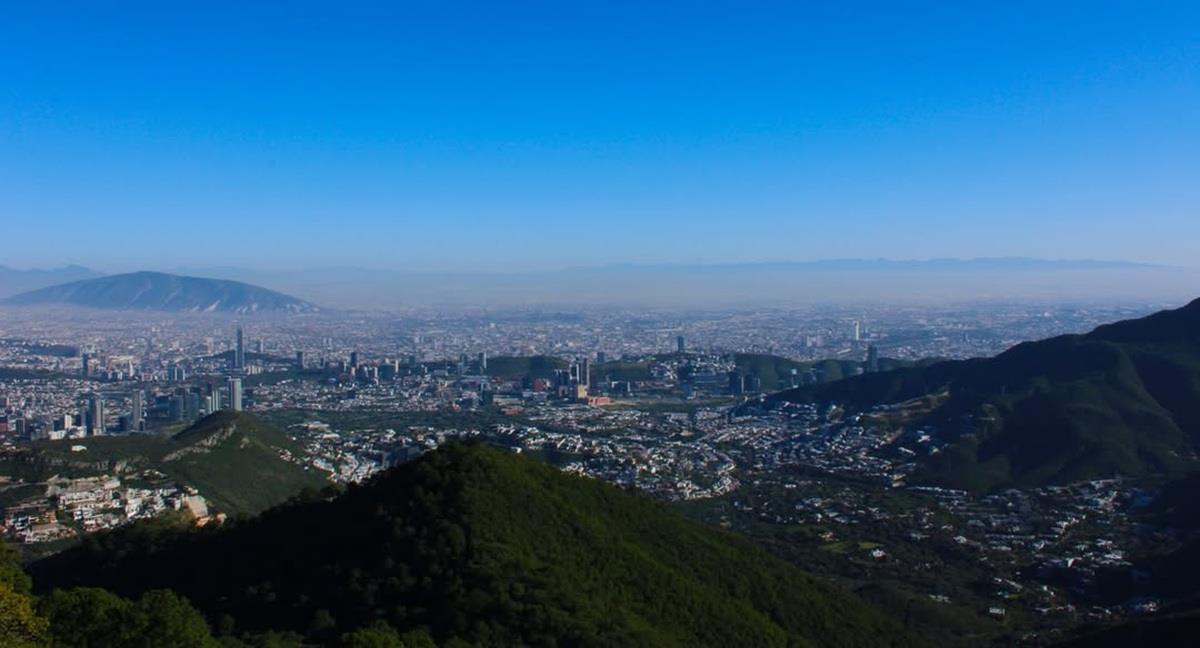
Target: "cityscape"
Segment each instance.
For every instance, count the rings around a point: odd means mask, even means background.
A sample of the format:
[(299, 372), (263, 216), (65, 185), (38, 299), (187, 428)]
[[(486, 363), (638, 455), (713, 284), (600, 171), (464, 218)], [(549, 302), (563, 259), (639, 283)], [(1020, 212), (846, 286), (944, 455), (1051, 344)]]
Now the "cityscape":
[[(703, 520), (749, 534), (801, 534), (787, 552), (806, 569), (835, 578), (888, 575), (936, 605), (961, 605), (1000, 632), (1016, 626), (1027, 639), (1053, 638), (1074, 625), (1131, 618), (1154, 612), (1160, 602), (1148, 595), (1114, 600), (1098, 575), (1135, 569), (1126, 556), (1145, 542), (1135, 510), (1153, 491), (1139, 481), (1106, 479), (982, 494), (909, 482), (922, 455), (938, 454), (948, 443), (931, 428), (896, 429), (884, 423), (894, 411), (888, 406), (853, 409), (767, 401), (769, 394), (935, 361), (993, 355), (1024, 341), (1089, 331), (1102, 324), (1149, 314), (1162, 304), (1046, 308), (1019, 304), (978, 304), (935, 308), (815, 308), (796, 311), (686, 312), (681, 313), (513, 311), (466, 315), (343, 313), (279, 319), (178, 314), (130, 317), (126, 312), (92, 311), (81, 326), (71, 310), (8, 309), (0, 336), (0, 433), (4, 434), (3, 532), (9, 540), (37, 549), (177, 510), (202, 527), (246, 511), (221, 509), (203, 489), (129, 456), (114, 458), (111, 441), (169, 437), (218, 412), (249, 412), (281, 428), (297, 447), (286, 459), (332, 484), (355, 484), (452, 441), (474, 440), (543, 459), (567, 473), (587, 476), (685, 507)], [(956, 577), (913, 577), (950, 564)], [(29, 466), (49, 461), (56, 466), (31, 480)]]
[(0, 648), (1054, 648), (1193, 647), (1200, 635), (1200, 94), (1200, 2), (1039, 3), (601, 2), (78, 3), (6, 3), (0, 30)]

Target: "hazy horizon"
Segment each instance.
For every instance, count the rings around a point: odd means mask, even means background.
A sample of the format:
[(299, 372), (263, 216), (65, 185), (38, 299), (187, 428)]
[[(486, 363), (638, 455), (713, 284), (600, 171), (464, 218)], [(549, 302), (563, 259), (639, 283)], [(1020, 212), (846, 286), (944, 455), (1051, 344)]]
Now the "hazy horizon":
[[(724, 308), (790, 307), (838, 303), (927, 303), (1047, 302), (1112, 304), (1125, 303), (1182, 303), (1198, 297), (1199, 269), (1120, 262), (997, 258), (965, 260), (900, 260), (864, 259), (734, 264), (620, 264), (527, 272), (406, 271), (345, 266), (288, 270), (260, 270), (232, 267), (187, 267), (143, 269), (180, 275), (239, 281), (275, 290), (328, 308), (382, 310), (413, 308), (600, 307)], [(0, 298), (42, 287), (96, 276), (88, 268), (55, 271), (0, 274)]]

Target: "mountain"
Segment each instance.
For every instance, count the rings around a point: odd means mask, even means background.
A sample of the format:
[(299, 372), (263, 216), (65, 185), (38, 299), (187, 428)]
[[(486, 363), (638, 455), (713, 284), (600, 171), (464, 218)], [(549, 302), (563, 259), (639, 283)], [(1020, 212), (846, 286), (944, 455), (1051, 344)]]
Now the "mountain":
[(320, 311), (318, 307), (305, 301), (260, 287), (234, 281), (173, 275), (154, 272), (134, 272), (72, 282), (23, 293), (6, 299), (5, 303), (16, 305), (39, 305), (58, 304), (108, 309), (239, 313), (308, 313)]
[(267, 271), (217, 267), (190, 269), (186, 273), (243, 280), (273, 287), (336, 308), (406, 308), (415, 305), (449, 308), (510, 307), (572, 308), (602, 305), (705, 308), (783, 306), (873, 301), (924, 303), (952, 301), (1035, 300), (1051, 303), (1090, 301), (1177, 301), (1193, 293), (1200, 276), (1199, 269), (1149, 265), (1123, 261), (1055, 260), (1012, 257), (1006, 258), (907, 260), (863, 259), (787, 262), (626, 264), (525, 271), (423, 272), (345, 267), (327, 267), (288, 271)]
[(839, 382), (787, 391), (771, 397), (771, 401), (840, 403), (862, 408), (936, 395), (937, 404), (920, 423), (931, 426), (952, 446), (930, 460), (917, 478), (926, 482), (975, 489), (1063, 482), (1116, 475), (1143, 476), (1178, 474), (1197, 467), (1200, 444), (1200, 299), (1181, 308), (1099, 327), (1086, 335), (1067, 335), (1018, 345), (994, 358), (945, 362), (850, 378)]
[(165, 586), (186, 597), (220, 627), (239, 632), (294, 631), (314, 642), (327, 642), (350, 630), (385, 623), (399, 631), (426, 628), (439, 645), (550, 646), (854, 646), (909, 645), (914, 642), (892, 621), (849, 594), (817, 580), (738, 537), (685, 518), (661, 504), (621, 490), (602, 481), (566, 474), (534, 459), (482, 446), (451, 443), (336, 495), (329, 492), (269, 510), (258, 517), (216, 529), (164, 531), (146, 524), (88, 538), (81, 546), (35, 563), (31, 568), (37, 590), (80, 585), (105, 587), (127, 597)]
[(20, 270), (0, 265), (0, 299), (21, 293), (59, 284), (94, 278), (102, 276), (101, 274), (84, 267), (76, 265), (71, 265), (60, 268)]
[[(89, 476), (99, 474), (138, 475), (149, 469), (163, 473), (167, 479), (195, 487), (216, 510), (231, 514), (252, 514), (282, 502), (306, 489), (320, 489), (330, 483), (322, 473), (284, 458), (299, 455), (302, 449), (281, 431), (248, 413), (221, 411), (208, 416), (170, 438), (142, 435), (88, 438), (82, 445), (77, 441), (50, 441), (37, 443), (24, 459), (30, 479), (37, 481), (53, 474), (68, 476)], [(86, 451), (72, 451), (72, 446), (85, 445)]]

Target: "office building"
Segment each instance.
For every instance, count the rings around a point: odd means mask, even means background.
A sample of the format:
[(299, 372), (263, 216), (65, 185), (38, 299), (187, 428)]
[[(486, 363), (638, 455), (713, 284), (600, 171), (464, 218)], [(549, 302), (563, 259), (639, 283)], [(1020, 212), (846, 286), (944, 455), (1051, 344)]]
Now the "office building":
[(131, 395), (130, 431), (140, 431), (143, 429), (144, 409), (144, 392), (137, 388)]
[(243, 407), (242, 396), (242, 382), (240, 378), (232, 377), (228, 379), (229, 407), (232, 411), (242, 411)]
[(238, 326), (236, 330), (236, 344), (234, 352), (234, 369), (245, 369), (245, 355), (244, 336), (242, 327)]
[(89, 398), (87, 429), (90, 436), (99, 436), (105, 434), (104, 417), (104, 404), (103, 399), (98, 393), (93, 393)]

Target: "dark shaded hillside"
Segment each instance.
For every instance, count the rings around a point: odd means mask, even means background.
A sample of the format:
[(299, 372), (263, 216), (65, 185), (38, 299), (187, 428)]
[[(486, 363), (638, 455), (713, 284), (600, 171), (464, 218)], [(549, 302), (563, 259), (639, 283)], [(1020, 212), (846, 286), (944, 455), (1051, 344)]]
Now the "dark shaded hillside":
[(1050, 483), (1121, 474), (1134, 476), (1173, 473), (1196, 466), (1200, 435), (1200, 299), (1180, 309), (1100, 327), (1087, 335), (1070, 335), (1021, 344), (991, 359), (950, 362), (861, 376), (830, 384), (783, 392), (771, 398), (776, 401), (841, 403), (861, 407), (897, 402), (946, 391), (950, 398), (929, 416), (928, 422), (957, 445), (933, 460), (920, 478), (930, 482), (979, 489), (1009, 485)]
[(584, 646), (857, 646), (906, 645), (911, 642), (894, 624), (851, 596), (819, 582), (739, 538), (686, 519), (662, 505), (627, 493), (599, 481), (568, 475), (535, 460), (484, 447), (453, 444), (387, 472), (339, 496), (274, 508), (257, 518), (217, 530), (155, 533), (145, 525), (88, 539), (82, 547), (36, 563), (32, 568), (38, 589), (75, 585), (99, 585), (127, 595), (166, 586), (183, 594), (220, 626), (238, 630), (295, 630), (315, 641), (326, 641), (344, 631), (382, 620), (401, 631), (426, 625), (440, 644), (457, 638), (481, 645)]
[(488, 359), (487, 375), (501, 377), (539, 378), (546, 379), (552, 378), (557, 370), (565, 369), (568, 365), (567, 361), (550, 356), (541, 355), (539, 356), (501, 356)]
[(248, 314), (253, 313), (295, 313), (316, 312), (320, 308), (302, 300), (257, 286), (234, 281), (174, 275), (156, 272), (136, 272), (65, 283), (19, 294), (4, 300), (9, 305), (66, 305), (105, 309), (213, 312)]

